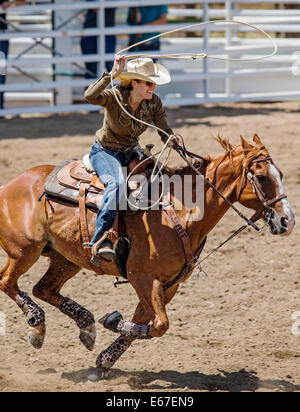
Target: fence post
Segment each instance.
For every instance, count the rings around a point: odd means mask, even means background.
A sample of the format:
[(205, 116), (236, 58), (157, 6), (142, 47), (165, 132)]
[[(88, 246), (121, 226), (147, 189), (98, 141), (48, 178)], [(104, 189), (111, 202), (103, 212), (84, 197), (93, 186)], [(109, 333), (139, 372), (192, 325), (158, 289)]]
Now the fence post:
[[(72, 56), (72, 38), (67, 36), (63, 36), (58, 39), (54, 41), (54, 50), (60, 53), (65, 56)], [(56, 105), (65, 105), (72, 104), (72, 89), (69, 87), (57, 89), (56, 94)], [(55, 69), (54, 78), (58, 81), (66, 78), (62, 73), (69, 73), (73, 70), (71, 64), (65, 63), (55, 64)], [(54, 12), (54, 29), (61, 24), (71, 16), (72, 12), (71, 10), (59, 10)], [(64, 3), (72, 3), (72, 0), (64, 0)], [(62, 1), (54, 0), (54, 3), (59, 3)]]
[[(204, 98), (207, 100), (209, 97), (209, 89), (210, 89), (209, 85), (209, 81), (207, 77), (209, 69), (208, 63), (208, 59), (204, 59), (203, 62), (203, 71), (206, 77), (203, 81), (204, 93)], [(210, 37), (209, 25), (205, 25), (203, 29), (203, 39), (204, 53), (208, 53), (207, 52), (209, 45), (209, 35)], [(204, 22), (209, 21), (209, 5), (207, 1), (208, 0), (203, 1), (203, 20)]]
[[(225, 69), (228, 75), (226, 76), (225, 81), (225, 88), (226, 98), (230, 97), (232, 93), (232, 82), (231, 77), (229, 77), (230, 72), (231, 74), (231, 62), (226, 60), (225, 65)], [(226, 38), (226, 47), (228, 47), (232, 45), (232, 32), (230, 24), (227, 24), (227, 26), (225, 30)], [(225, 4), (226, 10), (226, 20), (232, 20), (232, 0), (226, 0)], [(231, 57), (228, 54), (227, 57)]]
[(98, 10), (98, 27), (100, 31), (98, 38), (98, 54), (100, 54), (100, 61), (98, 65), (98, 77), (100, 77), (105, 70), (105, 52), (106, 54), (105, 47), (105, 37), (104, 33), (105, 27), (105, 12), (104, 1), (106, 0), (100, 0), (100, 6)]

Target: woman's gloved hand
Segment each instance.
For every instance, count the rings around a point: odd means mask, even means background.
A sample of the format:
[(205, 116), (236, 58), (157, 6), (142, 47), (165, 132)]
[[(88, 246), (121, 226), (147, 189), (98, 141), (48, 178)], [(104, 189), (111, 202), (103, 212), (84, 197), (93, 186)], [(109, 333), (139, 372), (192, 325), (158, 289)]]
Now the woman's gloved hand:
[(168, 141), (168, 146), (172, 148), (177, 147), (175, 146), (179, 145), (180, 141), (179, 142), (179, 137), (175, 135), (171, 135), (170, 138), (169, 143)]
[(121, 56), (117, 55), (115, 58), (114, 65), (112, 70), (112, 74), (114, 79), (120, 75), (124, 70), (126, 61), (126, 57), (125, 56)]

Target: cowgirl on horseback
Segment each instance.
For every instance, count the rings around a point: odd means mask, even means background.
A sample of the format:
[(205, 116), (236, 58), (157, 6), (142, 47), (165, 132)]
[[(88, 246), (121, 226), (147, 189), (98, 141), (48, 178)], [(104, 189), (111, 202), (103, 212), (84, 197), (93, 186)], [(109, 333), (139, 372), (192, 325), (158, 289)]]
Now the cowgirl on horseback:
[[(90, 243), (91, 247), (102, 238), (104, 239), (99, 248), (97, 243), (97, 255), (109, 261), (116, 260), (116, 255), (111, 243), (104, 235), (112, 226), (116, 217), (118, 206), (125, 189), (125, 182), (122, 167), (127, 166), (138, 143), (140, 135), (146, 130), (147, 126), (129, 117), (117, 103), (112, 89), (105, 89), (111, 83), (111, 73), (104, 73), (102, 77), (90, 85), (85, 93), (85, 97), (88, 102), (105, 108), (103, 126), (96, 133), (96, 139), (89, 156), (93, 167), (96, 173), (101, 179), (105, 186), (104, 196), (96, 218), (96, 230), (93, 238)], [(169, 141), (170, 147), (177, 143), (177, 137), (173, 136), (173, 132), (169, 125), (168, 120), (160, 99), (154, 92), (156, 86), (169, 83), (171, 79), (168, 70), (160, 64), (155, 64), (151, 58), (140, 58), (132, 60), (127, 63), (127, 72), (123, 71), (125, 67), (126, 56), (117, 56), (112, 71), (112, 78), (122, 82), (114, 88), (119, 100), (129, 113), (137, 118), (154, 125), (165, 131), (168, 135), (172, 135)], [(166, 135), (158, 131), (164, 143), (168, 140)]]

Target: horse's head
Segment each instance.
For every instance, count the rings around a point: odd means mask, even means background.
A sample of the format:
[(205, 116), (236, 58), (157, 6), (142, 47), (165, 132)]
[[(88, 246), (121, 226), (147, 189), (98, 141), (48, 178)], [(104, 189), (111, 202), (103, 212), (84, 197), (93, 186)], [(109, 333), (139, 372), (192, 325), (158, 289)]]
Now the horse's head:
[(272, 234), (289, 235), (293, 230), (295, 223), (295, 219), (290, 205), (284, 190), (282, 182), (283, 175), (271, 158), (269, 153), (257, 135), (254, 135), (253, 142), (248, 142), (241, 136), (243, 157), (241, 179), (237, 189), (237, 200), (243, 205), (258, 211), (258, 217), (268, 217), (270, 230)]

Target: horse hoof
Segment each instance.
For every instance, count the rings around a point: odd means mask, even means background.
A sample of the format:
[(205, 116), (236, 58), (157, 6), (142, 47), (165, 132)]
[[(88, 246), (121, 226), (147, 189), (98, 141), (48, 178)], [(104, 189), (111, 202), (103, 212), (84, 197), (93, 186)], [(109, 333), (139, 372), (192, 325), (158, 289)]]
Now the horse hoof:
[(107, 379), (108, 378), (110, 374), (110, 370), (105, 368), (94, 368), (90, 370), (90, 372), (88, 376), (88, 380), (92, 382), (97, 382), (103, 379)]
[(102, 318), (99, 319), (99, 323), (103, 325), (105, 328), (110, 330), (114, 332), (118, 332), (118, 331), (117, 327), (119, 322), (123, 319), (123, 316), (117, 311), (115, 311), (109, 314), (105, 314)]
[(96, 330), (95, 323), (92, 323), (92, 324), (86, 327), (87, 328), (80, 329), (80, 333), (79, 338), (83, 345), (90, 351), (92, 351), (93, 350), (96, 338)]
[(34, 328), (29, 328), (32, 330), (28, 333), (28, 337), (29, 341), (34, 348), (39, 349), (42, 347), (44, 341), (46, 330), (45, 325), (43, 324), (41, 324)]
[(42, 347), (44, 341), (44, 337), (34, 335), (34, 333), (30, 332), (29, 331), (28, 336), (29, 341), (34, 348), (39, 349)]

